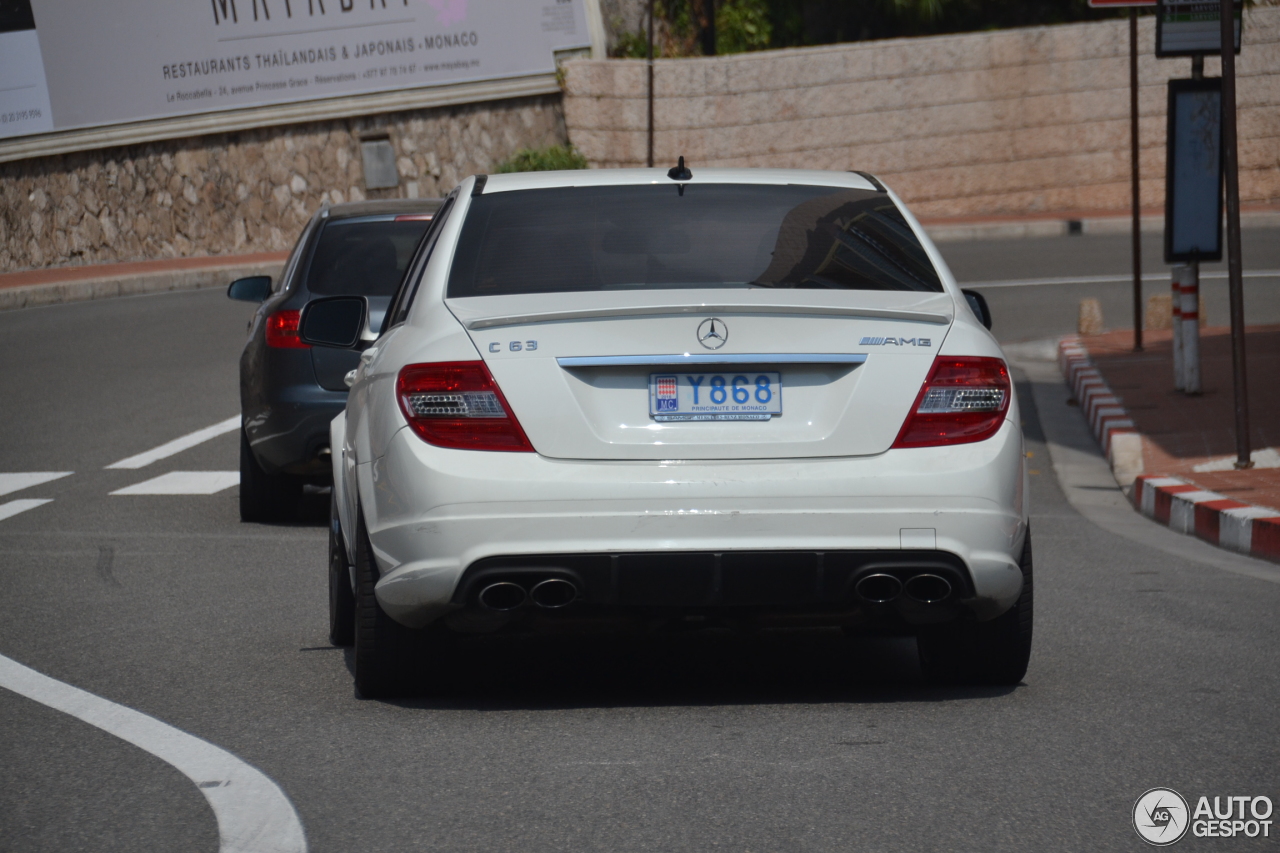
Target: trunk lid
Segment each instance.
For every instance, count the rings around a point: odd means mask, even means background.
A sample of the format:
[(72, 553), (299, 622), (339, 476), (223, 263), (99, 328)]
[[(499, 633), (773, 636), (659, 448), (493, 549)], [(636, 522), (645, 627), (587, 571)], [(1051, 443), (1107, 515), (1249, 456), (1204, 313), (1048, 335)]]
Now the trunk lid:
[[(558, 293), (445, 300), (449, 308), (464, 325), (537, 452), (552, 458), (616, 460), (735, 459), (872, 455), (887, 451), (906, 418), (949, 327), (955, 305), (947, 293), (760, 289)], [(778, 373), (782, 412), (763, 420), (658, 421), (650, 414), (650, 374), (691, 376), (710, 387), (719, 375), (730, 388), (738, 379), (751, 390), (760, 377)], [(719, 324), (707, 347), (699, 342), (699, 327), (712, 318)]]

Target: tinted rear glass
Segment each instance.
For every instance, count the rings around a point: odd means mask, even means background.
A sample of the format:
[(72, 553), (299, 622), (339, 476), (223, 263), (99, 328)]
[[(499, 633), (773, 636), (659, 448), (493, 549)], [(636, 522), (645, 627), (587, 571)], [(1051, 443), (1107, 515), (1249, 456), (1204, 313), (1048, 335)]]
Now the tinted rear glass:
[(745, 287), (942, 291), (941, 283), (925, 251), (890, 198), (879, 192), (824, 187), (710, 184), (679, 187), (675, 183), (643, 186), (559, 188), (494, 193), (473, 198), (454, 258), (448, 288), (448, 297), (578, 291)]
[(431, 222), (423, 219), (396, 220), (392, 217), (379, 216), (332, 220), (325, 224), (308, 271), (307, 289), (315, 295), (332, 295), (390, 296), (394, 293), (420, 239)]

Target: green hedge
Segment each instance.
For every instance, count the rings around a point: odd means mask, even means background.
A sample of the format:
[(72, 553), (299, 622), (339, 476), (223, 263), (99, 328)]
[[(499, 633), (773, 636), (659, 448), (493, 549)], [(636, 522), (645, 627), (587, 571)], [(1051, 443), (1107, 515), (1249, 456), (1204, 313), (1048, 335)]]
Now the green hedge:
[(504, 161), (496, 168), (495, 173), (506, 173), (536, 171), (587, 169), (588, 165), (586, 158), (571, 145), (555, 145), (535, 150), (528, 148), (520, 150)]

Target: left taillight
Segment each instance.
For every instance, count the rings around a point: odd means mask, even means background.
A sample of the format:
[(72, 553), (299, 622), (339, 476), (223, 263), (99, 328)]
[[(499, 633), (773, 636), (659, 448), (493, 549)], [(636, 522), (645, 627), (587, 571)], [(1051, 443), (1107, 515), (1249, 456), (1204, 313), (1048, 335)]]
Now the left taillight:
[(266, 322), (266, 342), (269, 347), (278, 348), (309, 348), (308, 344), (304, 343), (299, 336), (300, 310), (281, 310), (269, 315)]
[(419, 437), (431, 444), (446, 448), (493, 451), (534, 452), (532, 447), (485, 364), (479, 361), (407, 365), (398, 374), (396, 390), (399, 405), (410, 426)]
[(893, 446), (897, 448), (923, 447), (966, 443), (984, 440), (995, 434), (1006, 416), (1011, 396), (1011, 386), (1007, 367), (1001, 359), (982, 357), (948, 357), (938, 356), (934, 363), (911, 412)]

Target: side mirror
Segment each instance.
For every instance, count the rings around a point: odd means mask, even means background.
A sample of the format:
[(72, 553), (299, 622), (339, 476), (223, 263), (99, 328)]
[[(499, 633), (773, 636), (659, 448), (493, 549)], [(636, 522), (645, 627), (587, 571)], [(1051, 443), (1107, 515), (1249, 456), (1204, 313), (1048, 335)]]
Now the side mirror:
[(232, 282), (228, 287), (227, 295), (230, 299), (255, 303), (263, 303), (271, 294), (272, 279), (268, 276), (254, 276), (239, 279)]
[(980, 321), (985, 328), (989, 330), (992, 328), (992, 319), (990, 310), (984, 296), (979, 292), (972, 290), (964, 289), (962, 292), (970, 308), (974, 314)]
[(319, 346), (349, 349), (356, 348), (362, 341), (368, 311), (366, 299), (362, 297), (331, 297), (312, 301), (302, 309), (299, 325), (299, 337), (306, 344)]

